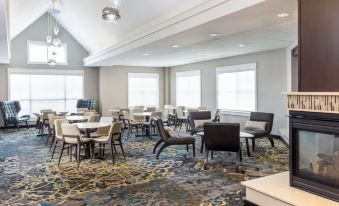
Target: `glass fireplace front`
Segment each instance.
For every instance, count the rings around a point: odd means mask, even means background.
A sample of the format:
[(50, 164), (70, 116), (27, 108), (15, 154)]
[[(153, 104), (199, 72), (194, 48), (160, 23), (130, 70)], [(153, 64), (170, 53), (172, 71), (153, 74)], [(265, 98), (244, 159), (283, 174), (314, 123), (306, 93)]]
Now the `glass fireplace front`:
[(291, 134), (290, 151), (290, 161), (291, 185), (298, 188), (320, 195), (334, 200), (339, 202), (339, 115), (331, 115), (315, 113), (297, 112), (293, 112), (290, 117)]

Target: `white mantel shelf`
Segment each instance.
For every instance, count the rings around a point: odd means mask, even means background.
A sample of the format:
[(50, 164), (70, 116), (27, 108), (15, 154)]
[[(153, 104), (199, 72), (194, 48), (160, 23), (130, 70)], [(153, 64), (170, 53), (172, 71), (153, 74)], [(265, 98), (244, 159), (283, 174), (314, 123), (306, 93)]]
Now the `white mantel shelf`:
[(241, 184), (246, 187), (246, 199), (252, 202), (261, 206), (292, 206), (290, 205), (297, 206), (339, 206), (339, 203), (304, 191), (299, 189), (295, 188), (289, 186), (289, 171), (281, 173), (243, 182)]

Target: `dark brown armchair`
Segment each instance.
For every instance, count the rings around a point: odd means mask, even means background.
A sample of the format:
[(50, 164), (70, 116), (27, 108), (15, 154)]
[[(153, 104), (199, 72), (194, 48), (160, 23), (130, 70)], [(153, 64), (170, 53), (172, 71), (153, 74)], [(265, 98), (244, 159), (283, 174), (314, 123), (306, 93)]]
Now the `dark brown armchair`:
[(221, 151), (236, 152), (237, 158), (236, 165), (238, 171), (239, 167), (239, 162), (241, 161), (241, 157), (240, 134), (240, 124), (236, 123), (205, 123), (204, 126), (205, 154), (204, 152), (204, 169), (207, 169), (208, 157), (209, 151)]
[(189, 122), (191, 129), (191, 135), (193, 135), (200, 132), (203, 132), (204, 130), (203, 126), (196, 126), (194, 120), (211, 120), (211, 112), (209, 111), (201, 111), (197, 112), (191, 112), (189, 118)]
[[(266, 127), (264, 131), (263, 130), (247, 129), (241, 130), (244, 132), (245, 132), (249, 133), (253, 135), (252, 140), (252, 150), (255, 151), (255, 140), (259, 138), (262, 138), (267, 137), (269, 140), (273, 148), (274, 146), (274, 142), (271, 133), (273, 125), (274, 115), (273, 113), (255, 112), (251, 112), (250, 117), (250, 121), (253, 121), (266, 122)], [(246, 142), (247, 152), (249, 156), (250, 154), (249, 147), (248, 138), (246, 138)]]
[(155, 124), (157, 129), (159, 133), (160, 138), (154, 147), (153, 152), (154, 155), (156, 151), (156, 149), (159, 145), (163, 143), (163, 144), (160, 148), (157, 154), (157, 159), (159, 159), (159, 156), (162, 151), (167, 147), (173, 145), (186, 145), (187, 147), (187, 152), (189, 148), (189, 144), (193, 146), (193, 157), (195, 157), (195, 138), (191, 136), (182, 136), (178, 135), (177, 137), (170, 137), (164, 128), (163, 121), (159, 118), (154, 118)]

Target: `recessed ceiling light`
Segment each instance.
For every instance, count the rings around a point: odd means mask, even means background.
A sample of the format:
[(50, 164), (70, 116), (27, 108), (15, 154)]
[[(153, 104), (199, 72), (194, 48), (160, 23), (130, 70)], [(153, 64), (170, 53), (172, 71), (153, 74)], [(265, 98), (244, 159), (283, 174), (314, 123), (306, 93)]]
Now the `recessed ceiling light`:
[(145, 56), (146, 56), (150, 55), (147, 53), (142, 54)]
[(210, 33), (209, 36), (213, 37), (217, 37), (221, 34), (217, 33)]
[(281, 12), (283, 13), (279, 13), (277, 16), (280, 18), (288, 17), (289, 15), (289, 13), (285, 12)]
[(239, 47), (245, 47), (247, 45), (241, 44), (239, 44)]
[(176, 48), (181, 47), (179, 45), (175, 44), (171, 46), (174, 48)]

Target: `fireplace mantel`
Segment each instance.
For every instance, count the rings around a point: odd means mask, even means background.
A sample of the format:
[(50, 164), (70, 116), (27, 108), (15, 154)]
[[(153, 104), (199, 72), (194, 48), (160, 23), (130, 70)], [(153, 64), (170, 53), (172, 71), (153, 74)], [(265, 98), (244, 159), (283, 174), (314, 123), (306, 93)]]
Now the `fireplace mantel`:
[(288, 109), (291, 111), (317, 112), (322, 113), (332, 113), (339, 114), (339, 92), (287, 92), (282, 94), (287, 95), (288, 99)]

